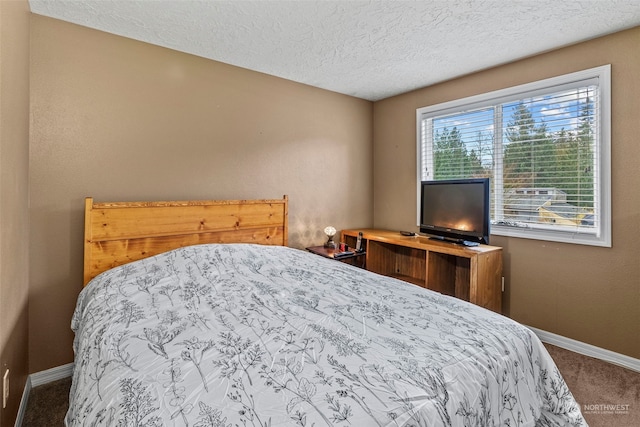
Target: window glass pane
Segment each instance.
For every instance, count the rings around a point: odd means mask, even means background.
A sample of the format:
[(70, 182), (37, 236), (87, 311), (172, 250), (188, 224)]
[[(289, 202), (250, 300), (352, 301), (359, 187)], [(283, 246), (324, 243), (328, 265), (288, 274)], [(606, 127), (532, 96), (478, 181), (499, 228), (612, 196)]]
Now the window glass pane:
[(579, 87), (569, 92), (556, 93), (532, 99), (525, 99), (502, 105), (504, 126), (503, 131), (503, 150), (504, 220), (508, 222), (514, 221), (531, 226), (542, 224), (577, 228), (582, 232), (595, 232), (594, 224), (595, 204), (594, 196), (595, 174), (594, 151), (595, 145), (594, 98), (596, 87)]
[(446, 117), (434, 118), (432, 131), (434, 164), (433, 179), (437, 180), (458, 178), (487, 177), (492, 176), (493, 152), (493, 108), (489, 108)]

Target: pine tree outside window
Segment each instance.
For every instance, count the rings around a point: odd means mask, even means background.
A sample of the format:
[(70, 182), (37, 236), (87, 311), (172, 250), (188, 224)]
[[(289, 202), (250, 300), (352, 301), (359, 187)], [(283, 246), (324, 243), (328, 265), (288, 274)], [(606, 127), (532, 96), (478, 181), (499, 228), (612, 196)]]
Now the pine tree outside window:
[(417, 109), (418, 181), (464, 178), (491, 177), (491, 234), (611, 247), (610, 134), (610, 66), (608, 65), (529, 84), (423, 108)]

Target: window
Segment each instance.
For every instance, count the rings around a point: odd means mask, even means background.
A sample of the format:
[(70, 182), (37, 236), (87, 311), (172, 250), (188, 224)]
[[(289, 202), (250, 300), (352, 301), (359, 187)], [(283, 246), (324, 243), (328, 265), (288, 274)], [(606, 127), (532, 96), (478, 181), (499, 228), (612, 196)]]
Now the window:
[(422, 108), (417, 110), (418, 177), (422, 180), (491, 177), (491, 234), (611, 247), (610, 155), (610, 65), (583, 71), (511, 88)]

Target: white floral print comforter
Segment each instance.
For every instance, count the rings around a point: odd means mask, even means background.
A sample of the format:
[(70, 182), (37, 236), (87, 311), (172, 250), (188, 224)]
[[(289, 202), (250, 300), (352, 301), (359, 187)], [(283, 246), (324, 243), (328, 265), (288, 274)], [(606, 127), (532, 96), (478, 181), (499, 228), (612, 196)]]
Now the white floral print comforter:
[(292, 248), (242, 244), (191, 246), (118, 267), (98, 276), (80, 293), (73, 319), (75, 362), (69, 410), (65, 422), (69, 426), (418, 426), (586, 426), (579, 407), (544, 347), (530, 330), (509, 319), (460, 300)]

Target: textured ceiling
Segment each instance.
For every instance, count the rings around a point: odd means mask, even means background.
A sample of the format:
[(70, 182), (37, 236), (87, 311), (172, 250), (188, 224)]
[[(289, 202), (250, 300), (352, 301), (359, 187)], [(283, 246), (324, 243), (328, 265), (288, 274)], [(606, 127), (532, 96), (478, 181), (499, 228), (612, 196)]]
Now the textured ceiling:
[(301, 0), (293, 1), (265, 0), (257, 1), (229, 0), (30, 0), (32, 12), (119, 35), (368, 100), (378, 100), (497, 65), (634, 26), (640, 25), (640, 0), (484, 0), (358, 1)]

